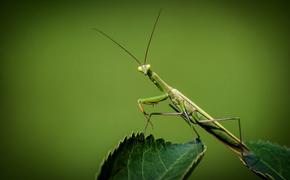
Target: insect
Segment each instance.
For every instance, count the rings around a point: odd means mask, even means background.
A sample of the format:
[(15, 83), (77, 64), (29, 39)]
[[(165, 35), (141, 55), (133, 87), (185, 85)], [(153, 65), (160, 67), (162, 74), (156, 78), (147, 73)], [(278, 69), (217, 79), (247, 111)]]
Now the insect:
[[(176, 89), (167, 84), (159, 75), (152, 70), (151, 65), (147, 63), (147, 57), (151, 41), (159, 19), (162, 10), (160, 10), (154, 24), (147, 46), (143, 63), (139, 60), (130, 52), (122, 45), (116, 41), (110, 36), (104, 32), (98, 29), (93, 29), (95, 30), (113, 42), (121, 48), (128, 54), (133, 58), (138, 65), (138, 71), (145, 75), (163, 94), (153, 97), (138, 99), (138, 107), (145, 117), (147, 121), (145, 128), (145, 131), (149, 123), (151, 124), (151, 117), (160, 115), (169, 116), (181, 116), (193, 129), (199, 138), (199, 133), (195, 130), (194, 125), (198, 125), (204, 129), (227, 146), (241, 158), (242, 158), (244, 153), (245, 154), (249, 152), (248, 148), (242, 141), (240, 119), (236, 117), (230, 118), (215, 119), (189, 99), (189, 98)], [(168, 99), (172, 102), (168, 105), (175, 111), (171, 112), (159, 112), (147, 113), (144, 108), (144, 105), (152, 105), (157, 104)], [(239, 128), (239, 139), (235, 136), (218, 122), (227, 120), (237, 120)]]

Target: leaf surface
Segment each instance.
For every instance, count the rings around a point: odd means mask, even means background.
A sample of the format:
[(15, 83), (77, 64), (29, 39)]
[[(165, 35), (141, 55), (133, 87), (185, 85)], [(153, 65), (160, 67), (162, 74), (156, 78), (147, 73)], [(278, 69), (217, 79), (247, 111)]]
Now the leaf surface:
[(142, 179), (146, 180), (159, 179), (178, 179), (187, 178), (202, 158), (206, 149), (206, 148), (202, 143), (200, 139), (196, 139), (190, 142), (182, 144), (173, 144), (169, 142), (166, 142), (162, 139), (155, 140), (153, 136), (151, 135), (145, 138), (143, 134), (132, 134), (131, 138), (126, 137), (113, 152), (108, 155), (102, 166), (99, 174), (97, 178), (101, 180), (108, 179)]
[(246, 143), (250, 149), (252, 153), (245, 155), (244, 154), (243, 160), (246, 166), (256, 174), (261, 177), (266, 179), (270, 179), (283, 180), (290, 179), (290, 149), (284, 146), (279, 146), (281, 145), (270, 143), (272, 142), (258, 140), (260, 141), (253, 142), (255, 141), (253, 141)]

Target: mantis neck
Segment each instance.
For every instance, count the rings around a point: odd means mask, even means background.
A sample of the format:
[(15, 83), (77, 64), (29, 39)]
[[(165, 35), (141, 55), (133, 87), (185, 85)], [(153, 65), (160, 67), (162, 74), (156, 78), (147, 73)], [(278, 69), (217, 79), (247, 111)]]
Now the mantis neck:
[(163, 92), (164, 92), (168, 93), (169, 91), (173, 89), (173, 88), (166, 83), (166, 82), (162, 80), (158, 74), (150, 70), (148, 70), (147, 75), (149, 78), (158, 88), (160, 90)]

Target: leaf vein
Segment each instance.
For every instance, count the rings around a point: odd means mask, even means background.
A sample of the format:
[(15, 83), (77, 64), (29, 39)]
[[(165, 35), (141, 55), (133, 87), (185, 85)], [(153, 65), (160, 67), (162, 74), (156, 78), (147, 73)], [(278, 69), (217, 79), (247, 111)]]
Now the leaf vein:
[(182, 154), (179, 158), (177, 158), (173, 164), (171, 164), (167, 170), (168, 171), (166, 171), (161, 175), (159, 179), (161, 180), (174, 166), (175, 165), (186, 155), (189, 153), (190, 153), (190, 151), (186, 151), (186, 152)]
[(133, 146), (130, 153), (129, 154), (129, 155), (127, 163), (127, 168), (128, 180), (130, 180), (130, 171), (129, 167), (131, 156), (132, 153), (134, 148), (134, 144), (131, 146)]
[(272, 167), (272, 166), (268, 164), (268, 163), (263, 160), (260, 161), (263, 162), (265, 165), (269, 167), (269, 169), (270, 169), (278, 175), (281, 179), (285, 179), (286, 180), (284, 177), (273, 168)]
[(141, 164), (141, 174), (143, 179), (145, 180), (144, 173), (144, 167), (143, 169), (144, 165), (144, 156), (147, 152), (151, 150), (151, 148), (147, 149), (146, 151), (142, 152), (142, 157), (141, 161), (142, 159)]
[(158, 155), (159, 158), (161, 163), (166, 170), (168, 170), (168, 169), (165, 164), (160, 155), (159, 151), (157, 151)]

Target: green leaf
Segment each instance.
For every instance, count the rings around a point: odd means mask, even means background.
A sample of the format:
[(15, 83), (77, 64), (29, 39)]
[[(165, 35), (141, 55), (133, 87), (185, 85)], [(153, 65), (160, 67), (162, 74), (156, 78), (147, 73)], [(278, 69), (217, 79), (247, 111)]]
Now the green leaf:
[(243, 156), (243, 160), (246, 166), (256, 174), (261, 177), (266, 179), (270, 179), (283, 180), (290, 179), (290, 149), (286, 147), (271, 143), (267, 141), (260, 141), (262, 140), (255, 142), (250, 142), (246, 143), (252, 152), (248, 154)]
[(115, 152), (109, 154), (106, 160), (104, 161), (97, 179), (103, 180), (108, 179), (146, 179), (150, 180), (157, 179), (176, 179), (187, 178), (203, 157), (206, 147), (202, 143), (200, 139), (196, 139), (193, 141), (183, 144), (171, 144), (170, 142), (166, 142), (162, 139), (155, 140), (153, 136), (151, 135), (145, 138), (143, 134), (132, 134), (132, 136), (128, 138), (126, 137), (114, 151)]

